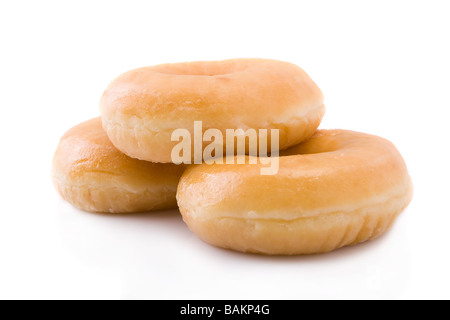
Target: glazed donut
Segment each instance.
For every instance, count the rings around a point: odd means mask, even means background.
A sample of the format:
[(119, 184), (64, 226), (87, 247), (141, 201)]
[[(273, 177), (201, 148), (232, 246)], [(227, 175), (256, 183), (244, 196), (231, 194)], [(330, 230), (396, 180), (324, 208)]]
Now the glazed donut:
[(359, 243), (376, 238), (386, 232), (398, 215), (409, 203), (412, 197), (412, 184), (405, 164), (400, 154), (390, 142), (379, 137), (343, 130), (320, 130), (310, 139), (281, 153), (278, 173), (274, 175), (260, 175), (259, 164), (228, 165), (222, 164), (192, 166), (182, 175), (177, 193), (178, 204), (184, 220), (192, 231), (205, 241), (216, 246), (243, 252), (277, 255), (309, 254), (329, 252), (338, 248)]
[(52, 179), (56, 188), (63, 198), (74, 206), (83, 210), (93, 212), (116, 213), (141, 212), (153, 210), (176, 208), (176, 190), (179, 179), (185, 167), (172, 164), (157, 164), (130, 158), (117, 150), (110, 142), (102, 127), (101, 118), (96, 118), (76, 126), (70, 130), (61, 138), (53, 159)]
[(134, 158), (155, 162), (171, 162), (171, 151), (178, 142), (170, 140), (174, 129), (187, 129), (193, 135), (194, 121), (203, 121), (203, 131), (210, 129), (218, 129), (225, 135), (226, 129), (279, 129), (279, 146), (281, 150), (297, 144), (313, 135), (320, 123), (324, 113), (323, 95), (319, 88), (301, 68), (290, 63), (263, 59), (236, 59), (232, 60), (165, 64), (133, 70), (120, 76), (111, 83), (102, 96), (100, 106), (104, 127), (111, 141), (119, 150)]

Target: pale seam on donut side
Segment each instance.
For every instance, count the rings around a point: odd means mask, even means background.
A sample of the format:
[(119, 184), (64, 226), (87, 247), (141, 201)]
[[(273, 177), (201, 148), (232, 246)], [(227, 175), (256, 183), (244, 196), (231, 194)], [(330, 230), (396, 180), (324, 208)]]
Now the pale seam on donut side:
[[(338, 208), (322, 208), (314, 210), (308, 210), (306, 215), (304, 210), (301, 209), (301, 204), (296, 208), (292, 208), (288, 210), (292, 214), (286, 214), (286, 207), (282, 212), (274, 211), (268, 211), (264, 212), (264, 217), (256, 217), (262, 213), (257, 214), (255, 211), (243, 212), (235, 212), (232, 216), (228, 212), (224, 212), (215, 208), (213, 212), (209, 209), (216, 206), (209, 206), (203, 207), (199, 204), (196, 205), (198, 214), (198, 218), (206, 215), (211, 218), (215, 218), (219, 219), (224, 218), (236, 218), (273, 221), (292, 221), (303, 218), (311, 218), (332, 213), (341, 212), (351, 212), (355, 210), (355, 206), (361, 209), (368, 207), (368, 208), (389, 202), (392, 198), (402, 198), (405, 193), (405, 190), (412, 190), (412, 185), (411, 181), (408, 176), (405, 182), (387, 191), (380, 195), (375, 196), (369, 199), (362, 199), (359, 204), (349, 204), (341, 206)], [(412, 191), (408, 191), (409, 194)], [(284, 218), (280, 218), (281, 215)]]
[[(107, 126), (114, 126), (119, 127), (124, 130), (134, 131), (138, 129), (144, 131), (154, 134), (155, 133), (167, 132), (167, 134), (171, 134), (173, 130), (179, 129), (179, 123), (177, 126), (177, 121), (170, 122), (166, 120), (162, 122), (158, 119), (147, 117), (140, 117), (136, 115), (127, 114), (127, 115), (116, 113), (114, 118), (109, 115), (103, 117), (103, 122), (107, 124)], [(250, 118), (244, 122), (238, 122), (238, 124), (233, 125), (233, 128), (225, 128), (228, 129), (241, 129), (245, 130), (251, 128), (255, 129), (277, 127), (274, 125), (278, 124), (287, 125), (285, 124), (297, 120), (305, 120), (314, 117), (317, 110), (324, 107), (323, 101), (320, 104), (312, 106), (305, 110), (302, 110), (298, 108), (290, 108), (284, 115), (268, 120), (264, 123), (257, 126), (249, 123), (251, 122)], [(197, 121), (196, 119), (192, 119), (192, 123), (185, 121), (185, 124), (189, 124), (193, 129), (193, 121)], [(296, 111), (299, 113), (294, 113), (291, 111)]]

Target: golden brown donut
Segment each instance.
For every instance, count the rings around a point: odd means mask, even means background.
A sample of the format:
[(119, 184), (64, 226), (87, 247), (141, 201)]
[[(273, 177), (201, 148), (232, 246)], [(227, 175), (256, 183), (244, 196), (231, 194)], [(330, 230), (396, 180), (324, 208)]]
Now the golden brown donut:
[(101, 118), (96, 118), (78, 125), (68, 131), (61, 139), (54, 156), (52, 176), (55, 187), (64, 199), (76, 207), (86, 211), (95, 212), (124, 213), (176, 208), (176, 190), (179, 179), (185, 167), (172, 164), (157, 164), (130, 158), (120, 152), (112, 145), (102, 127)]
[(303, 70), (294, 64), (274, 60), (256, 59), (233, 59), (235, 60), (194, 62), (159, 65), (133, 70), (121, 75), (111, 83), (102, 96), (100, 106), (104, 127), (111, 141), (119, 150), (134, 158), (155, 162), (171, 162), (171, 151), (178, 141), (171, 141), (172, 132), (176, 129), (183, 128), (189, 130), (192, 136), (194, 121), (203, 121), (203, 132), (211, 128), (220, 130), (225, 137), (225, 129), (279, 129), (280, 145), (281, 150), (297, 144), (311, 136), (319, 125), (324, 113), (323, 95), (319, 88)]
[(275, 175), (260, 175), (259, 165), (246, 164), (242, 165), (210, 165), (204, 164), (188, 168), (181, 178), (177, 193), (177, 199), (184, 220), (193, 232), (206, 242), (216, 246), (244, 252), (278, 255), (311, 254), (328, 252), (344, 246), (352, 245), (376, 238), (387, 231), (398, 215), (409, 203), (412, 197), (412, 185), (405, 163), (396, 148), (387, 140), (367, 134), (340, 130), (320, 130), (310, 139), (281, 153), (279, 173)]

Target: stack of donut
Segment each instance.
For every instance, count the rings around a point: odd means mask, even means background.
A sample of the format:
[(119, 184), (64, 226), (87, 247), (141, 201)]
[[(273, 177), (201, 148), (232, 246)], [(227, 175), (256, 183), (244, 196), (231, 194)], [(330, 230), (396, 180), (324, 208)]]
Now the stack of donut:
[[(234, 60), (167, 64), (132, 70), (116, 78), (105, 91), (100, 102), (101, 118), (92, 119), (71, 129), (62, 137), (55, 154), (53, 164), (53, 182), (62, 197), (76, 207), (90, 212), (123, 213), (179, 208), (184, 221), (195, 234), (212, 245), (243, 252), (277, 255), (309, 254), (329, 252), (338, 248), (371, 240), (385, 233), (412, 199), (412, 184), (404, 161), (392, 143), (380, 137), (344, 130), (317, 130), (324, 113), (323, 94), (301, 67), (285, 62), (261, 59), (232, 59)], [(236, 164), (220, 163), (205, 163), (192, 165), (172, 163), (171, 153), (177, 142), (171, 140), (174, 130), (185, 129), (194, 135), (194, 121), (202, 121), (203, 130), (214, 128), (225, 134), (227, 129), (279, 129), (279, 169), (275, 175), (261, 175), (261, 161)]]

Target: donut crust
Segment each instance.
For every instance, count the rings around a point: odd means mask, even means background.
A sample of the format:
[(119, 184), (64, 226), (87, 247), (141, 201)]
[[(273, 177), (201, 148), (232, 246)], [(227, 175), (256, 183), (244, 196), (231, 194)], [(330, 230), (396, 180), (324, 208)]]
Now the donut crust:
[(53, 165), (52, 176), (55, 187), (63, 198), (77, 208), (90, 212), (113, 213), (122, 213), (141, 212), (176, 208), (176, 191), (178, 182), (185, 167), (172, 164), (157, 164), (130, 158), (119, 151), (112, 145), (102, 127), (101, 118), (96, 118), (78, 125), (71, 129), (61, 138), (53, 159)]
[(205, 241), (216, 246), (243, 252), (277, 255), (290, 255), (324, 253), (343, 247), (374, 239), (386, 232), (400, 213), (404, 210), (411, 200), (413, 188), (405, 163), (396, 148), (388, 140), (367, 134), (341, 130), (320, 130), (310, 139), (281, 153), (279, 173), (272, 176), (261, 176), (259, 165), (208, 165), (204, 164), (190, 167), (182, 176), (177, 193), (178, 204), (184, 220), (192, 231)]

